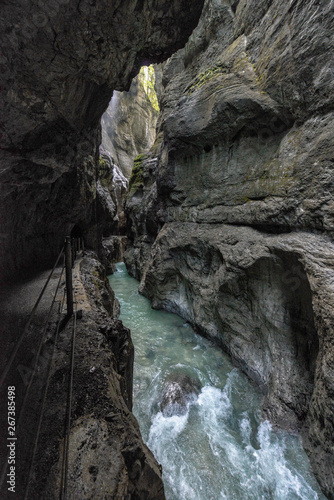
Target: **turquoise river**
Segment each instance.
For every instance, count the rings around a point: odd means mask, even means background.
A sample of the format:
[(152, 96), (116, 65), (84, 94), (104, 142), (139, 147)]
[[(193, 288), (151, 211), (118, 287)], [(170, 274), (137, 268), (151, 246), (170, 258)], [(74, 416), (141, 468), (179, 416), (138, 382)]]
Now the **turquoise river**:
[[(262, 397), (243, 373), (234, 367), (227, 356), (209, 341), (197, 335), (189, 325), (176, 315), (151, 309), (150, 302), (137, 292), (138, 282), (129, 276), (124, 264), (119, 263), (116, 272), (108, 278), (121, 306), (120, 318), (131, 331), (135, 349), (134, 384), (134, 413), (139, 422), (143, 438), (163, 468), (163, 478), (167, 500), (302, 500), (325, 499), (310, 471), (310, 466), (298, 436), (273, 431), (269, 422), (261, 420), (260, 410)], [(199, 394), (187, 403), (186, 414), (165, 416), (160, 408), (164, 384), (176, 373), (181, 372), (200, 381), (201, 388)]]

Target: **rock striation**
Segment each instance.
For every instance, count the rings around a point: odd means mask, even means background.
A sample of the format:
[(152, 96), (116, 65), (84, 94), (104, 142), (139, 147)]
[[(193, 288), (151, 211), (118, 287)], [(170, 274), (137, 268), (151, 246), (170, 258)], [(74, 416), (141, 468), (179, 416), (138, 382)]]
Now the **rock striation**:
[[(37, 267), (53, 265), (66, 235), (73, 233), (84, 238), (85, 247), (102, 252), (102, 237), (123, 231), (124, 223), (122, 204), (126, 181), (106, 153), (99, 150), (101, 139), (100, 117), (107, 108), (113, 92), (127, 90), (142, 65), (161, 62), (184, 45), (199, 19), (204, 0), (159, 0), (153, 3), (148, 0), (98, 0), (20, 1), (3, 0), (0, 24), (1, 42), (0, 67), (1, 90), (0, 199), (0, 282), (16, 280), (27, 268), (31, 275)], [(82, 262), (79, 289), (83, 289), (83, 315), (80, 319), (73, 401), (74, 405), (70, 435), (69, 465), (68, 498), (113, 498), (164, 499), (160, 468), (141, 439), (138, 425), (131, 411), (133, 349), (129, 333), (115, 317), (117, 304), (106, 284), (100, 266), (93, 257)], [(47, 405), (47, 418), (37, 455), (39, 471), (31, 480), (31, 495), (35, 498), (58, 498), (61, 463), (64, 447), (64, 409), (67, 401), (63, 383), (68, 362), (70, 329), (68, 325), (63, 333), (58, 359), (50, 380), (52, 399)], [(28, 410), (33, 414), (30, 421), (36, 424), (35, 408), (32, 404)], [(30, 449), (22, 440), (22, 448), (26, 453)]]
[(128, 189), (128, 181), (118, 166), (114, 162), (110, 153), (100, 146), (99, 168), (97, 186), (97, 211), (98, 209), (97, 219), (101, 224), (101, 228), (99, 232), (105, 237), (112, 235), (125, 234), (126, 223), (124, 211), (125, 199)]
[(163, 61), (184, 44), (197, 23), (204, 0), (195, 0), (190, 3), (186, 0), (158, 0), (153, 7), (150, 1), (132, 0), (111, 2), (102, 0), (96, 2), (71, 0), (32, 2), (14, 2), (5, 0), (2, 5), (2, 14), (0, 23), (1, 41), (1, 108), (0, 112), (1, 132), (0, 212), (1, 216), (1, 280), (20, 273), (23, 268), (51, 263), (58, 253), (65, 235), (69, 233), (75, 224), (80, 225), (86, 237), (86, 244), (96, 249), (101, 239), (96, 216), (99, 146), (101, 141), (100, 118), (107, 107), (114, 90), (128, 90), (132, 80), (143, 64)]
[(334, 97), (333, 36), (330, 26), (334, 15), (332, 4), (326, 1), (292, 2), (242, 0), (238, 1), (206, 0), (200, 23), (186, 45), (169, 59), (163, 69), (158, 136), (162, 138), (160, 149), (143, 157), (140, 174), (127, 202), (129, 248), (124, 258), (130, 273), (141, 281), (140, 290), (152, 300), (153, 306), (178, 313), (202, 333), (215, 340), (265, 392), (264, 415), (277, 425), (292, 429), (300, 429), (315, 473), (327, 498), (334, 498), (333, 452), (334, 408), (334, 263), (333, 258), (334, 214), (333, 189), (334, 185), (333, 154)]

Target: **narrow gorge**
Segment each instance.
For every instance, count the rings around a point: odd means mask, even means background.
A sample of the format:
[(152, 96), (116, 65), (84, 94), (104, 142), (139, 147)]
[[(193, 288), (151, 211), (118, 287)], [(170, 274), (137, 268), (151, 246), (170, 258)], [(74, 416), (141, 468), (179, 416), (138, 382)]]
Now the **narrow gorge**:
[[(38, 376), (26, 422), (35, 422), (42, 388), (51, 387), (45, 403), (48, 411), (35, 454), (36, 472), (26, 472), (34, 437), (23, 440), (16, 498), (172, 499), (170, 486), (162, 483), (161, 454), (150, 433), (140, 428), (132, 412), (133, 358), (139, 355), (131, 343), (136, 334), (119, 321), (119, 304), (106, 275), (119, 273), (114, 265), (123, 259), (129, 275), (138, 280), (139, 292), (150, 300), (152, 307), (175, 314), (209, 346), (238, 372), (261, 400), (259, 444), (247, 440), (240, 422), (239, 438), (246, 441), (249, 458), (239, 458), (243, 465), (266, 446), (265, 426), (292, 436), (299, 435), (322, 493), (288, 492), (264, 481), (259, 490), (262, 499), (323, 498), (334, 499), (334, 113), (334, 3), (330, 0), (169, 0), (131, 0), (121, 1), (93, 0), (4, 0), (1, 10), (1, 137), (0, 164), (1, 268), (2, 367), (1, 426), (5, 428), (6, 387), (17, 386), (17, 412), (23, 404), (26, 384), (16, 369), (30, 364), (28, 350), (40, 340), (32, 327), (22, 345), (20, 364), (11, 361), (13, 349), (32, 307), (27, 296), (35, 290), (30, 281), (52, 267), (67, 235), (78, 239), (80, 250), (73, 268), (77, 336), (69, 429), (62, 428), (67, 395), (64, 385), (69, 367), (71, 325), (63, 312), (58, 346), (50, 333), (44, 349), (49, 352), (54, 341), (55, 360), (47, 377)], [(236, 472), (226, 472), (217, 477), (234, 476), (237, 486), (221, 498), (253, 498)], [(180, 500), (218, 498), (219, 491), (205, 489), (200, 497), (181, 487)], [(214, 380), (213, 374), (193, 391), (205, 409), (205, 387)], [(2, 471), (6, 469), (6, 448), (0, 450)], [(212, 360), (200, 354), (201, 371)], [(2, 482), (1, 497), (13, 498)], [(68, 484), (61, 479), (63, 469), (69, 467)], [(66, 288), (60, 274), (58, 296)], [(67, 438), (70, 442), (66, 465), (64, 461)], [(52, 312), (48, 328), (57, 322)], [(173, 407), (178, 416), (184, 409)], [(224, 384), (216, 382), (225, 395)]]

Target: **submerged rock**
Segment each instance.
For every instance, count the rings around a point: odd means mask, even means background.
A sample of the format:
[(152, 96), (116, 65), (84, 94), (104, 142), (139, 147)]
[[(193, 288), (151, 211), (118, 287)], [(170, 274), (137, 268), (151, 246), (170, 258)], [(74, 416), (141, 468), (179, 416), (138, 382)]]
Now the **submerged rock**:
[(166, 381), (163, 388), (163, 394), (160, 406), (162, 412), (165, 417), (169, 417), (173, 415), (182, 415), (186, 413), (188, 404), (193, 400), (195, 396), (199, 394), (201, 387), (200, 382), (181, 372), (177, 372), (170, 375)]
[[(326, 479), (330, 485), (332, 471), (332, 436), (334, 431), (332, 415), (334, 411), (332, 393), (334, 378), (331, 366), (334, 354), (332, 334), (334, 326), (333, 308), (329, 305), (334, 303), (334, 246), (327, 237), (306, 233), (273, 235), (262, 233), (252, 228), (190, 223), (166, 223), (155, 242), (139, 289), (152, 301), (153, 307), (177, 313), (196, 327), (198, 331), (212, 339), (233, 357), (234, 361), (259, 385), (265, 395), (263, 415), (276, 425), (292, 430), (300, 428), (317, 477)], [(314, 443), (321, 443), (321, 447), (314, 448)]]
[[(74, 265), (74, 285), (78, 306), (83, 312), (77, 322), (71, 420), (69, 439), (67, 493), (68, 499), (117, 498), (165, 499), (161, 476), (161, 469), (151, 453), (142, 441), (138, 424), (132, 413), (133, 369), (134, 352), (129, 330), (117, 319), (119, 304), (110, 288), (102, 266), (92, 252)], [(63, 463), (64, 427), (67, 399), (69, 361), (73, 324), (69, 322), (62, 333), (55, 352), (55, 361), (51, 369), (48, 396), (29, 492), (32, 499), (59, 499)], [(24, 424), (26, 432), (34, 424), (29, 418)], [(24, 487), (26, 474), (22, 472), (20, 490)], [(30, 454), (27, 446), (23, 453)], [(41, 377), (42, 388), (45, 379)]]

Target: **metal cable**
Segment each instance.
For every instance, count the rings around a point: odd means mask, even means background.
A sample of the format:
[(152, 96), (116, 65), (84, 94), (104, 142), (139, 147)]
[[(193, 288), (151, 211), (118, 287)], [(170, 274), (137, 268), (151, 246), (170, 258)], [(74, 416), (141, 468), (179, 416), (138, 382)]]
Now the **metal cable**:
[(47, 381), (44, 392), (43, 399), (37, 431), (35, 440), (34, 445), (32, 457), (30, 464), (28, 478), (26, 485), (24, 500), (27, 500), (29, 491), (33, 467), (39, 439), (44, 411), (47, 395), (51, 377), (51, 368), (53, 364), (54, 356), (60, 328), (60, 325), (62, 320), (61, 315), (65, 300), (65, 289), (64, 292), (60, 309), (60, 313), (55, 337), (55, 341), (53, 347), (52, 354), (48, 369), (48, 374)]
[(33, 370), (25, 395), (22, 406), (18, 423), (19, 424), (22, 412), (28, 395), (34, 378), (36, 373), (41, 351), (42, 349), (43, 343), (47, 329), (49, 320), (56, 298), (61, 281), (65, 267), (65, 265), (63, 265), (62, 269), (53, 298), (45, 323), (44, 328), (37, 353)]
[(20, 346), (23, 340), (26, 335), (27, 331), (30, 326), (31, 322), (39, 304), (41, 299), (52, 276), (54, 271), (57, 266), (64, 249), (63, 247), (56, 261), (50, 274), (47, 279), (39, 296), (31, 312), (22, 334), (18, 341), (2, 374), (0, 380), (0, 388), (1, 388), (11, 367)]
[(62, 474), (61, 479), (60, 500), (66, 500), (67, 492), (68, 467), (69, 447), (69, 437), (71, 425), (71, 415), (72, 411), (73, 391), (74, 367), (75, 341), (76, 343), (77, 314), (77, 302), (74, 300), (75, 306), (72, 335), (72, 344), (70, 366), (70, 370), (69, 387), (68, 396), (67, 411), (65, 421), (65, 436), (63, 454)]
[[(36, 371), (43, 343), (44, 338), (46, 333), (49, 319), (54, 305), (63, 274), (65, 266), (63, 266), (57, 285), (50, 308), (49, 309), (48, 313), (44, 327), (36, 356), (35, 362), (33, 370), (27, 389), (26, 389), (19, 416), (16, 427), (17, 434), (19, 430), (21, 422), (25, 407), (31, 387)], [(5, 477), (7, 469), (7, 460), (4, 464), (1, 474), (0, 483), (0, 491), (1, 491)]]

